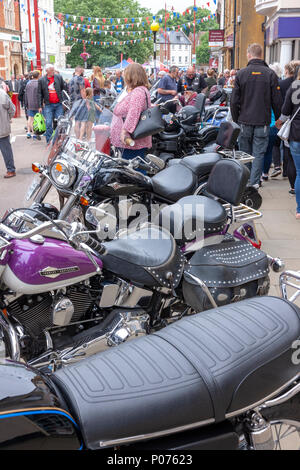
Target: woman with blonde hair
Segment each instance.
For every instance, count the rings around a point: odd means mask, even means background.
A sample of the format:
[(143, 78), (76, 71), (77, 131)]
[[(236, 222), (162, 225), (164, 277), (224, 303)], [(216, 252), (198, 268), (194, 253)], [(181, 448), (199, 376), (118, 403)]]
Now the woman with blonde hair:
[(140, 118), (141, 113), (151, 106), (151, 100), (149, 90), (149, 84), (146, 72), (140, 64), (135, 63), (128, 66), (125, 70), (124, 79), (128, 94), (118, 103), (114, 109), (113, 117), (111, 127), (111, 141), (114, 146), (122, 150), (123, 158), (127, 159), (131, 159), (137, 156), (143, 157), (147, 149), (152, 147), (152, 137), (146, 137), (133, 141), (130, 136), (135, 130)]
[[(93, 69), (93, 80), (92, 84), (93, 92), (93, 98), (95, 102), (99, 104), (99, 102), (101, 94), (105, 95), (104, 85), (105, 79), (102, 72), (101, 68), (98, 66), (94, 66)], [(96, 119), (97, 117), (98, 119), (99, 115), (98, 109), (96, 113)]]

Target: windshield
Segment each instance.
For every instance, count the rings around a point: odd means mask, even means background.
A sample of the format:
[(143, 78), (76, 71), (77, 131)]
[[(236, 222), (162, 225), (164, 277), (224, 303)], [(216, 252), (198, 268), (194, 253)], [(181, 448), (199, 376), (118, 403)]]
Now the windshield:
[(58, 120), (50, 142), (47, 148), (48, 156), (48, 164), (63, 150), (77, 143), (83, 142), (92, 150), (96, 150), (110, 155), (110, 128), (113, 115), (107, 106), (107, 100), (111, 100), (109, 96), (102, 96), (97, 100), (86, 98), (82, 98), (76, 101), (71, 106), (69, 101), (64, 102), (65, 113)]

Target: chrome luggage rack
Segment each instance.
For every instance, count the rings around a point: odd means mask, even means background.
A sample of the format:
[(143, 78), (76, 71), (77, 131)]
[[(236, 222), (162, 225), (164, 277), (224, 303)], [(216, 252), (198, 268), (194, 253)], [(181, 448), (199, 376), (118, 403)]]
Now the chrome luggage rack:
[(259, 211), (249, 207), (243, 204), (241, 204), (237, 206), (232, 206), (231, 204), (227, 203), (223, 205), (228, 215), (228, 216), (232, 221), (232, 223), (241, 222), (257, 219), (262, 217), (262, 213)]
[[(283, 298), (290, 301), (291, 302), (295, 302), (295, 301), (299, 296), (300, 298), (300, 271), (284, 271), (280, 276), (280, 282), (279, 280), (282, 297)], [(297, 291), (289, 298), (288, 299), (287, 286), (291, 287)]]
[(241, 163), (244, 164), (252, 162), (255, 158), (249, 154), (248, 154), (245, 152), (238, 150), (222, 150), (217, 153), (223, 154), (222, 155), (227, 158), (231, 158), (237, 160)]

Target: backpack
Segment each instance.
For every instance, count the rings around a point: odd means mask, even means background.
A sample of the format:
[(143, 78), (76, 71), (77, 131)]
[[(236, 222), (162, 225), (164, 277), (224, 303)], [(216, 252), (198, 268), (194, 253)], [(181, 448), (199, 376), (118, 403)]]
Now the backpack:
[(46, 126), (44, 116), (40, 113), (36, 113), (34, 117), (33, 124), (33, 129), (35, 134), (37, 135), (41, 135), (45, 133), (46, 131)]

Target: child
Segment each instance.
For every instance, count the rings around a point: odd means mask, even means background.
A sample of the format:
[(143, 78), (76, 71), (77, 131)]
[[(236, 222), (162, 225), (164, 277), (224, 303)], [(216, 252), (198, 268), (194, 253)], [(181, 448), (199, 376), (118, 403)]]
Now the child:
[(91, 139), (92, 129), (96, 119), (96, 111), (97, 109), (100, 113), (102, 110), (100, 106), (94, 102), (93, 97), (93, 92), (92, 88), (86, 88), (85, 90), (86, 96), (87, 118), (87, 119), (85, 123), (84, 130), (81, 130), (80, 135), (81, 140), (82, 139), (84, 135), (85, 132), (86, 136), (86, 140), (88, 141)]

